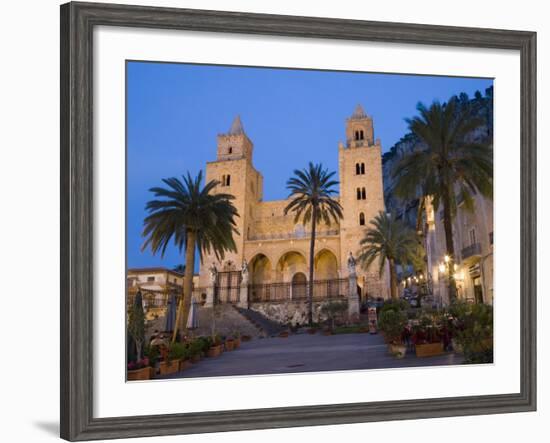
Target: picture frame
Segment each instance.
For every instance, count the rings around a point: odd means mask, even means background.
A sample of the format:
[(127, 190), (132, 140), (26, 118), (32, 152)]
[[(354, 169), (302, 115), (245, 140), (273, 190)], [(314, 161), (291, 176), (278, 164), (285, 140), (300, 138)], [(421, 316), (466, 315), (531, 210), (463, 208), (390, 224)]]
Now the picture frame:
[[(533, 411), (536, 410), (536, 33), (531, 32), (305, 17), (89, 3), (76, 3), (61, 5), (61, 127), (61, 276), (61, 393), (61, 437), (70, 441), (136, 437), (320, 425)], [(519, 52), (521, 68), (521, 145), (521, 217), (520, 366), (520, 393), (453, 397), (260, 409), (99, 418), (94, 417), (93, 324), (93, 229), (94, 222), (93, 183), (93, 29), (98, 26), (109, 26), (249, 34), (303, 38), (332, 39), (474, 48), (508, 49)]]

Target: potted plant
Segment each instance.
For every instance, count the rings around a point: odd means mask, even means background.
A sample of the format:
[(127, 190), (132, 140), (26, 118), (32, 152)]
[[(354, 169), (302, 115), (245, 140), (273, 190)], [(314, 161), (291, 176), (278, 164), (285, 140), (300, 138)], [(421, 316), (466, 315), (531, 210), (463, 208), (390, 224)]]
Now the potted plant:
[(438, 326), (434, 315), (430, 314), (424, 314), (421, 318), (418, 325), (416, 325), (413, 329), (412, 341), (415, 347), (416, 357), (428, 357), (440, 355), (444, 353), (444, 347), (441, 334), (441, 330)]
[(170, 343), (167, 356), (164, 360), (160, 362), (159, 370), (161, 375), (165, 375), (174, 373), (180, 371), (180, 362), (187, 357), (187, 352), (186, 345), (178, 342)]
[(188, 343), (188, 352), (191, 363), (197, 363), (201, 358), (202, 353), (203, 345), (202, 341), (200, 339), (196, 339)]
[(386, 309), (380, 311), (380, 317), (378, 322), (380, 330), (384, 333), (384, 337), (390, 353), (398, 358), (403, 358), (406, 353), (406, 346), (403, 342), (402, 337), (403, 332), (407, 323), (407, 316), (405, 312), (399, 309)]
[(234, 345), (235, 349), (239, 348), (241, 344), (241, 335), (239, 330), (235, 330), (233, 334), (234, 340)]
[(233, 351), (235, 346), (234, 345), (234, 340), (232, 336), (228, 336), (225, 340), (224, 346), (226, 351)]
[(210, 357), (215, 357), (219, 356), (222, 352), (222, 344), (221, 339), (218, 335), (214, 335), (216, 336), (211, 337), (211, 345), (208, 350), (207, 352), (207, 356)]
[(144, 357), (144, 358), (136, 361), (132, 361), (128, 363), (127, 368), (127, 381), (145, 380), (149, 380), (151, 377), (151, 372), (150, 362), (148, 357)]

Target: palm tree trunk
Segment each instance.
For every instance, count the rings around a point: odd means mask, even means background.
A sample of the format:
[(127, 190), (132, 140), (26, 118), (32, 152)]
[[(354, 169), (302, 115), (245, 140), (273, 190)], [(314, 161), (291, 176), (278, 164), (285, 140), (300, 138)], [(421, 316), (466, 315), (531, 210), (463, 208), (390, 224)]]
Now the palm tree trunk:
[(393, 259), (389, 259), (390, 275), (390, 291), (392, 301), (397, 299), (397, 278), (395, 264), (395, 260)]
[(443, 212), (444, 218), (443, 222), (444, 226), (445, 236), (447, 255), (449, 256), (449, 260), (447, 264), (449, 299), (451, 303), (455, 300), (457, 291), (456, 286), (456, 282), (454, 278), (454, 245), (452, 227), (450, 190), (448, 186), (445, 186), (442, 193)]
[(174, 342), (177, 335), (177, 330), (179, 329), (183, 331), (186, 327), (186, 324), (189, 313), (191, 301), (194, 269), (196, 234), (193, 230), (187, 231), (186, 252), (185, 270), (183, 288), (183, 295), (179, 303), (176, 324), (172, 341)]
[(316, 220), (317, 208), (314, 206), (313, 211), (312, 220), (312, 229), (310, 243), (309, 271), (308, 292), (308, 322), (310, 326), (313, 322), (313, 289), (314, 267), (314, 254), (316, 231)]

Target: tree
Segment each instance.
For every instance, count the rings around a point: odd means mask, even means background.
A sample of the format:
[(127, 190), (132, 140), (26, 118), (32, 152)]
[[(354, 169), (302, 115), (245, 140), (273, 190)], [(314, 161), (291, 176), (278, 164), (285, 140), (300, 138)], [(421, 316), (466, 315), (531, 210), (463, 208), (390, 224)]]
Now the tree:
[(397, 299), (397, 275), (396, 266), (398, 263), (402, 265), (412, 264), (418, 261), (419, 255), (422, 255), (422, 248), (415, 232), (401, 221), (396, 219), (394, 213), (388, 214), (381, 211), (375, 218), (370, 221), (371, 227), (367, 229), (364, 236), (360, 241), (360, 250), (358, 256), (359, 261), (366, 270), (378, 260), (379, 275), (382, 276), (387, 262), (389, 263), (390, 277), (390, 291), (392, 300)]
[(134, 302), (133, 302), (128, 315), (128, 324), (127, 326), (129, 334), (135, 344), (136, 361), (142, 360), (142, 352), (143, 342), (145, 338), (145, 316), (143, 308), (142, 297), (141, 291), (138, 290), (136, 294)]
[[(448, 269), (454, 270), (455, 253), (452, 223), (458, 201), (463, 201), (466, 208), (473, 209), (474, 203), (473, 196), (478, 193), (486, 197), (492, 197), (493, 181), (493, 163), (492, 148), (489, 144), (475, 140), (472, 133), (483, 124), (484, 120), (475, 116), (467, 103), (460, 103), (456, 98), (443, 105), (436, 101), (428, 108), (420, 102), (417, 107), (420, 115), (407, 120), (410, 130), (418, 136), (421, 142), (420, 148), (407, 154), (397, 163), (392, 173), (396, 181), (395, 192), (400, 198), (431, 197), (435, 212), (442, 204), (446, 251), (449, 258)], [(451, 302), (456, 296), (456, 283), (454, 279), (453, 272), (449, 272), (449, 291)]]
[(291, 212), (295, 214), (294, 222), (296, 223), (301, 219), (306, 226), (311, 221), (311, 232), (309, 258), (308, 312), (308, 321), (311, 326), (313, 320), (312, 304), (313, 294), (314, 262), (315, 242), (317, 224), (322, 221), (330, 226), (332, 222), (338, 222), (343, 216), (341, 204), (332, 196), (337, 192), (334, 188), (338, 183), (333, 177), (335, 173), (323, 168), (322, 164), (314, 164), (310, 162), (308, 168), (301, 170), (294, 170), (294, 176), (287, 181), (287, 188), (290, 192), (290, 203), (285, 207), (284, 214)]
[(219, 181), (211, 181), (201, 188), (202, 180), (202, 170), (194, 180), (189, 174), (182, 181), (177, 178), (162, 179), (167, 188), (155, 187), (150, 189), (156, 198), (145, 205), (149, 214), (144, 221), (143, 236), (145, 240), (142, 246), (142, 251), (150, 247), (153, 254), (160, 252), (162, 257), (172, 240), (180, 252), (185, 248), (185, 267), (183, 296), (179, 303), (177, 316), (178, 320), (174, 332), (174, 341), (178, 327), (184, 327), (190, 308), (195, 255), (195, 249), (199, 251), (201, 262), (205, 253), (213, 252), (218, 260), (223, 259), (226, 252), (237, 250), (233, 235), (238, 233), (235, 220), (239, 215), (232, 201), (235, 197), (229, 194), (215, 192)]

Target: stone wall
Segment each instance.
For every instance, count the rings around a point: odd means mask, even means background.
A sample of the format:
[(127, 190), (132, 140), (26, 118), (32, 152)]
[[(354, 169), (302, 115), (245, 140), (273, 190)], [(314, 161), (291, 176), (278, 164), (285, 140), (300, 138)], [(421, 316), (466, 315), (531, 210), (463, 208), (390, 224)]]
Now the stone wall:
[[(281, 324), (291, 324), (292, 326), (308, 324), (307, 318), (308, 306), (306, 301), (286, 301), (278, 303), (271, 302), (267, 303), (251, 303), (249, 309), (259, 312), (266, 317), (271, 320)], [(328, 301), (313, 301), (313, 321), (317, 323), (327, 321), (327, 315), (321, 311), (323, 306)], [(340, 299), (332, 301), (340, 301), (346, 304), (346, 300)]]

